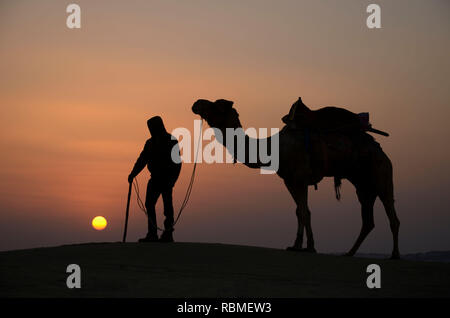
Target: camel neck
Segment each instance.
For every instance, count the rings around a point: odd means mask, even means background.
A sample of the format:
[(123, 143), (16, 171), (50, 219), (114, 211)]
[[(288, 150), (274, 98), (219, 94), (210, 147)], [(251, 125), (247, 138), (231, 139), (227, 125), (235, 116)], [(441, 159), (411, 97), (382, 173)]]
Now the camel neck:
[(240, 162), (250, 168), (255, 168), (253, 169), (264, 167), (269, 165), (269, 163), (264, 163), (261, 159), (261, 147), (264, 147), (265, 154), (270, 154), (271, 146), (271, 137), (259, 139), (248, 136), (244, 131), (240, 125), (239, 127), (233, 128), (220, 129), (223, 137), (222, 139), (216, 137), (218, 142), (219, 142), (226, 148), (233, 158), (235, 162)]

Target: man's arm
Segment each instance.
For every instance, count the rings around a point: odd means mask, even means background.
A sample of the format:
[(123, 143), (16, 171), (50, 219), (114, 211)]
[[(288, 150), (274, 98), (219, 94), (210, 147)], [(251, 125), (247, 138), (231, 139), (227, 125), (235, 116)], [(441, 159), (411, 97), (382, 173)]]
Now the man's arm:
[(148, 161), (148, 143), (147, 141), (135, 164), (129, 176), (128, 177), (128, 182), (131, 183), (136, 176), (144, 169)]
[(173, 137), (172, 138), (172, 146), (171, 159), (172, 161), (170, 174), (169, 179), (172, 187), (174, 186), (179, 176), (181, 170), (182, 162), (180, 154), (180, 150), (178, 141)]

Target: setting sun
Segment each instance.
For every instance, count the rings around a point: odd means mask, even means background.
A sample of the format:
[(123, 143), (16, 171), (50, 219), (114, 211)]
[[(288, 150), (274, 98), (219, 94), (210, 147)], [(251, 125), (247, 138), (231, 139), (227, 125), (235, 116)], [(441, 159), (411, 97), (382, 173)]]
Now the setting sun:
[(92, 221), (92, 225), (94, 229), (98, 230), (102, 230), (107, 226), (107, 222), (105, 218), (102, 216), (96, 216)]

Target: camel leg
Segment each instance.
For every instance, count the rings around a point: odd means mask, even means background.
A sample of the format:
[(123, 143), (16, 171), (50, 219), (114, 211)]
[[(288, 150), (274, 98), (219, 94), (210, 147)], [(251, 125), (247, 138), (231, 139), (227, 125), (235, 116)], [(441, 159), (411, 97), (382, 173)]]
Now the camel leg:
[(394, 205), (394, 195), (392, 171), (392, 165), (387, 157), (386, 164), (381, 166), (381, 171), (377, 175), (380, 177), (377, 179), (378, 189), (378, 193), (379, 197), (383, 204), (388, 218), (390, 223), (390, 226), (393, 237), (393, 250), (391, 255), (391, 259), (400, 259), (400, 254), (398, 244), (398, 238), (400, 223), (399, 219), (398, 219)]
[[(294, 245), (287, 250), (303, 251), (310, 252), (315, 252), (313, 234), (312, 232), (310, 212), (307, 205), (307, 199), (308, 185), (303, 185), (301, 186), (288, 186), (288, 188), (295, 201), (297, 205), (296, 213), (298, 221), (298, 227), (297, 236)], [(307, 248), (302, 250), (303, 236), (303, 232), (306, 228), (307, 242)]]
[(314, 245), (314, 241), (311, 223), (311, 213), (307, 205), (305, 203), (306, 209), (302, 209), (302, 212), (304, 212), (303, 218), (305, 225), (306, 232), (307, 238), (307, 246), (306, 251), (315, 253), (316, 251)]
[(287, 183), (285, 181), (286, 187), (287, 187), (297, 206), (296, 211), (297, 223), (298, 221), (297, 234), (296, 239), (293, 246), (286, 248), (289, 250), (301, 250), (303, 245), (303, 241), (304, 225), (301, 215), (298, 202), (297, 203), (296, 193), (293, 187)]
[(394, 202), (393, 198), (380, 198), (383, 204), (390, 223), (390, 226), (393, 237), (393, 250), (391, 255), (391, 259), (400, 259), (400, 255), (398, 243), (398, 236), (399, 232), (400, 222), (396, 214), (396, 211), (394, 206)]
[(296, 215), (298, 224), (297, 231), (297, 235), (293, 247), (288, 249), (298, 250), (301, 250), (303, 245), (304, 228), (304, 224), (300, 209), (299, 208), (297, 205), (296, 211)]
[(350, 251), (345, 256), (352, 256), (356, 253), (360, 246), (367, 236), (373, 229), (375, 227), (374, 222), (373, 208), (376, 196), (372, 191), (362, 191), (357, 189), (357, 195), (359, 200), (361, 204), (362, 226), (360, 233), (356, 241)]
[(301, 213), (298, 207), (296, 209), (296, 215), (298, 224), (297, 231), (297, 235), (293, 246), (288, 248), (290, 250), (301, 250), (303, 245), (304, 227), (303, 219), (302, 218)]

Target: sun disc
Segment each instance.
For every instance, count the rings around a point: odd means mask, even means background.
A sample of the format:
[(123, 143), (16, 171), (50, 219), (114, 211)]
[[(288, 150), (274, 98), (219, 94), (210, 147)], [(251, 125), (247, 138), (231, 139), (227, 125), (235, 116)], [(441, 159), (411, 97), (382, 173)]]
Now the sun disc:
[(92, 221), (92, 225), (94, 229), (98, 230), (102, 230), (107, 226), (107, 222), (105, 218), (102, 216), (96, 216)]

